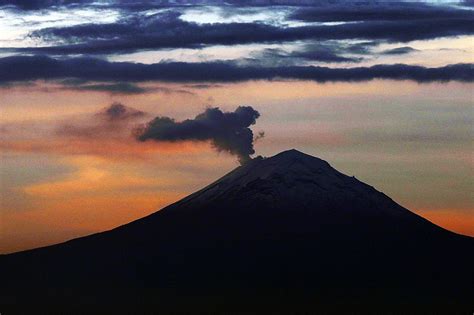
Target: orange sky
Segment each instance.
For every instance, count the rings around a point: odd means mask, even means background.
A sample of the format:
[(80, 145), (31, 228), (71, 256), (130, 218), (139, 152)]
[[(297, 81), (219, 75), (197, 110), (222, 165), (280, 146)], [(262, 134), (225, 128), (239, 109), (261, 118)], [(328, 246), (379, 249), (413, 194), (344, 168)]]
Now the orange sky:
[[(324, 159), (340, 171), (364, 181), (390, 196), (397, 202), (447, 229), (474, 236), (474, 224), (472, 142), (472, 85), (458, 83), (438, 84), (419, 84), (408, 82), (373, 81), (363, 83), (259, 82), (219, 85), (203, 89), (167, 84), (168, 91), (130, 96), (113, 96), (103, 93), (63, 91), (38, 81), (38, 87), (17, 87), (0, 94), (1, 143), (0, 252), (5, 253), (54, 243), (115, 227), (153, 212), (210, 183), (238, 165), (234, 157), (224, 153), (218, 153), (207, 143), (138, 143), (130, 136), (131, 128), (141, 120), (103, 128), (94, 115), (115, 101), (148, 113), (144, 122), (157, 115), (170, 116), (179, 120), (193, 117), (207, 106), (218, 106), (228, 111), (240, 105), (251, 105), (262, 114), (253, 130), (264, 130), (267, 136), (256, 143), (257, 154), (271, 155), (290, 148), (295, 148)], [(186, 88), (191, 94), (168, 92)], [(63, 134), (64, 126), (79, 132)]]

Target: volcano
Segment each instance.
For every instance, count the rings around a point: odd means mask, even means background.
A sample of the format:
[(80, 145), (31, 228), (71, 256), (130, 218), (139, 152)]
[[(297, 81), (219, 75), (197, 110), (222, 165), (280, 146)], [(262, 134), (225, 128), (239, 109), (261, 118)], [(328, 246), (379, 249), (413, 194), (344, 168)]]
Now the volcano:
[(339, 311), (374, 310), (379, 313), (401, 311), (471, 312), (474, 308), (474, 239), (445, 230), (404, 208), (376, 189), (331, 167), (326, 161), (291, 149), (269, 158), (256, 158), (239, 167), (205, 188), (153, 214), (115, 229), (47, 247), (0, 256), (0, 275), (3, 310), (29, 307), (50, 312), (55, 309), (71, 312), (70, 305), (87, 312), (102, 309), (127, 310), (136, 313), (144, 309), (167, 311), (245, 311), (246, 307), (274, 313), (324, 310)]

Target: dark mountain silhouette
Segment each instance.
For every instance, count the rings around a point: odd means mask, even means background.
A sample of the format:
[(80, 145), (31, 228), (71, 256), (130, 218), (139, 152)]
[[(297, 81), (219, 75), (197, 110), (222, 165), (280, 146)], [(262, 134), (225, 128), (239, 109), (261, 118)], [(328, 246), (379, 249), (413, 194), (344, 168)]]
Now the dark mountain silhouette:
[(270, 158), (256, 158), (241, 166), (207, 187), (149, 216), (109, 231), (34, 250), (25, 251), (0, 257), (0, 278), (3, 309), (14, 310), (31, 307), (38, 313), (66, 309), (66, 314), (78, 309), (87, 312), (115, 310), (137, 313), (145, 309), (164, 311), (268, 311), (272, 313), (306, 311), (353, 312), (370, 310), (378, 313), (431, 311), (454, 314), (460, 312), (472, 313), (474, 309), (474, 239), (447, 231), (402, 207), (372, 187), (333, 169), (327, 162), (291, 149)]

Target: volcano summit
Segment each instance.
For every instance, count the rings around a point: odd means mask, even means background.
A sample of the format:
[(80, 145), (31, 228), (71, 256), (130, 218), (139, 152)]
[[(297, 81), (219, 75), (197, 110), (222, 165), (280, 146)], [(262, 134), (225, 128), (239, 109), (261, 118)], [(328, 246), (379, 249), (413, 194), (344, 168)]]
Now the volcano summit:
[(39, 310), (64, 305), (94, 306), (136, 311), (141, 308), (180, 311), (228, 311), (252, 306), (264, 311), (298, 311), (371, 309), (381, 313), (399, 310), (451, 312), (472, 310), (474, 270), (474, 239), (453, 233), (437, 226), (404, 208), (376, 189), (334, 169), (327, 162), (292, 149), (268, 158), (256, 158), (239, 167), (205, 188), (153, 214), (115, 229), (51, 246), (0, 257), (0, 274), (4, 309), (33, 305)]

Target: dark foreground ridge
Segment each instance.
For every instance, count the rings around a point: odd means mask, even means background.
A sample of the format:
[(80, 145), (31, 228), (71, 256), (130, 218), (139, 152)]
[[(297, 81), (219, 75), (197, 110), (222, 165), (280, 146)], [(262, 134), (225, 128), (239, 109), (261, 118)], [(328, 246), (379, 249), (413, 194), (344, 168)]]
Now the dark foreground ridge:
[(56, 245), (0, 257), (1, 312), (35, 309), (35, 313), (74, 312), (103, 312), (116, 311), (139, 313), (145, 309), (160, 312), (246, 312), (294, 313), (299, 311), (360, 312), (392, 313), (401, 312), (473, 313), (474, 307), (474, 239), (444, 230), (404, 208), (374, 188), (335, 170), (327, 162), (291, 149), (269, 158), (256, 158), (241, 166), (207, 187), (149, 216), (107, 232), (95, 234)]

